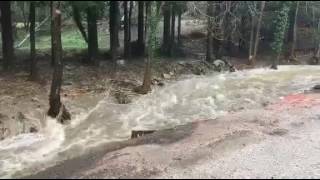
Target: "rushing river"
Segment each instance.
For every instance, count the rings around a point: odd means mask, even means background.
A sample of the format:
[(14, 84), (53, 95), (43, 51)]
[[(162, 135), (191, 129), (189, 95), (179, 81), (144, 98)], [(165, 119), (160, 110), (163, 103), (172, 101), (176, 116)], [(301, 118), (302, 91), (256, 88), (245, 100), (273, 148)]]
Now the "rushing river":
[(0, 142), (0, 178), (20, 177), (28, 174), (33, 173), (52, 165), (59, 161), (78, 156), (85, 152), (102, 144), (112, 141), (118, 141), (130, 138), (131, 129), (160, 129), (199, 120), (208, 119), (213, 119), (232, 111), (238, 111), (244, 109), (261, 108), (285, 95), (303, 91), (315, 85), (320, 83), (320, 66), (279, 66), (279, 70), (259, 69), (222, 74), (214, 74), (203, 76), (187, 76), (178, 81), (169, 83), (164, 87), (155, 89), (152, 93), (140, 97), (130, 104), (113, 104), (108, 96), (98, 101), (96, 106), (88, 111), (75, 115), (70, 125), (64, 126), (60, 125), (53, 119), (46, 118), (46, 127), (37, 134), (24, 134), (1, 141)]

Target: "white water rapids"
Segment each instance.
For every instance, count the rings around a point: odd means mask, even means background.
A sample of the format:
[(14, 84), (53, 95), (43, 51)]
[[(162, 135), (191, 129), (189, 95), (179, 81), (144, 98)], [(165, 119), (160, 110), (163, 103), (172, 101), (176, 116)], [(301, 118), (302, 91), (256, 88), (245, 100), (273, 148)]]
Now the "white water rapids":
[(132, 129), (162, 129), (189, 122), (206, 119), (213, 119), (232, 111), (251, 108), (261, 108), (268, 103), (272, 102), (285, 95), (302, 91), (310, 88), (316, 84), (320, 84), (320, 66), (279, 66), (279, 70), (259, 69), (222, 74), (215, 74), (204, 76), (187, 76), (178, 81), (169, 83), (165, 87), (157, 88), (150, 94), (142, 96), (130, 104), (113, 104), (107, 96), (99, 101), (95, 107), (87, 112), (82, 113), (74, 116), (71, 124), (67, 126), (63, 126), (59, 124), (53, 119), (47, 118), (45, 128), (37, 134), (22, 134), (18, 136), (0, 141), (0, 178), (20, 177), (27, 174), (33, 173), (56, 163), (56, 162), (80, 155), (90, 149), (107, 142), (128, 139)]

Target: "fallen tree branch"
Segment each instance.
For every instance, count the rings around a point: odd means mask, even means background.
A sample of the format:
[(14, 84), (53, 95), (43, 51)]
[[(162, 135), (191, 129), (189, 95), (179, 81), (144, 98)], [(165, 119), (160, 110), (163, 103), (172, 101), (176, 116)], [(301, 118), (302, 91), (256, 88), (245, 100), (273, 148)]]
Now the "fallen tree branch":
[[(50, 16), (46, 17), (35, 29), (35, 32), (38, 32), (39, 31), (41, 26), (46, 22), (48, 21)], [(19, 48), (30, 38), (30, 34), (29, 34), (14, 48)]]

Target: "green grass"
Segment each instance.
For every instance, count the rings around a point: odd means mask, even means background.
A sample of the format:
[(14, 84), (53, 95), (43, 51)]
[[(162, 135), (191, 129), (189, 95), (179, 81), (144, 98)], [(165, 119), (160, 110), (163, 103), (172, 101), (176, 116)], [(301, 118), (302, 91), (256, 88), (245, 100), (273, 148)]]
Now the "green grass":
[[(87, 45), (78, 29), (76, 27), (72, 26), (67, 26), (62, 29), (62, 45), (64, 50), (76, 49), (79, 50), (87, 49)], [(41, 51), (50, 49), (51, 47), (51, 39), (49, 27), (45, 29), (36, 33), (36, 48)], [(101, 29), (98, 33), (98, 38), (99, 48), (102, 49), (107, 49), (109, 44), (108, 42), (109, 38), (105, 31), (104, 33)], [(20, 43), (26, 36), (27, 34), (24, 29), (19, 29), (17, 33), (18, 38), (15, 41), (16, 44)], [(18, 49), (24, 50), (25, 49), (29, 49), (30, 46), (29, 39)]]

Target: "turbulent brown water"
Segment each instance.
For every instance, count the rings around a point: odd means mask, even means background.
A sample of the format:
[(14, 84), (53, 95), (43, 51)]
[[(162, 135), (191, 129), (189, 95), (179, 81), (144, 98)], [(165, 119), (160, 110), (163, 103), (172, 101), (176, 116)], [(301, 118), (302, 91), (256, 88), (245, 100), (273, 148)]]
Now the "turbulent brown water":
[(316, 66), (279, 66), (279, 70), (257, 69), (246, 71), (240, 71), (235, 73), (215, 74), (203, 76), (186, 76), (175, 82), (168, 83), (166, 87), (156, 89), (151, 93), (136, 99), (133, 103), (124, 105), (114, 104), (107, 96), (99, 101), (94, 108), (87, 110), (83, 109), (81, 113), (74, 115), (71, 125), (63, 126), (57, 123), (54, 119), (46, 118), (46, 126), (42, 131), (37, 134), (24, 134), (4, 140), (0, 142), (0, 177), (4, 178), (13, 177), (20, 177), (24, 175), (31, 174), (55, 164), (56, 162), (77, 156), (98, 146), (107, 142), (124, 140), (129, 138), (131, 130), (136, 129), (161, 129), (204, 119), (213, 119), (223, 115), (231, 111), (238, 111), (244, 109), (262, 108), (266, 105), (288, 94), (304, 91), (315, 85), (320, 83), (320, 67)]

